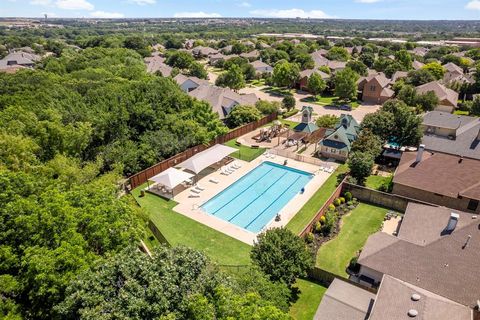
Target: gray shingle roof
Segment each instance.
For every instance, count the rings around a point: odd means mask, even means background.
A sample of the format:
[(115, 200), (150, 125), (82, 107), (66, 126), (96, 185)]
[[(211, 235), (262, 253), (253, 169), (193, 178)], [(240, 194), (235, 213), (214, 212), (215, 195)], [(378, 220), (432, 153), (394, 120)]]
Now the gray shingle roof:
[[(425, 213), (431, 216), (434, 209), (423, 205), (408, 206), (405, 214), (406, 224), (400, 226), (399, 238), (379, 232), (369, 237), (361, 254), (358, 261), (362, 265), (404, 281), (466, 306), (473, 307), (480, 296), (480, 278), (477, 272), (480, 255), (480, 238), (479, 221), (471, 218), (471, 215), (455, 211), (460, 214), (459, 221), (456, 228), (451, 234), (435, 235), (435, 232), (441, 232), (442, 224), (447, 225), (446, 214), (451, 209), (439, 208), (437, 212), (439, 221), (434, 222), (423, 215)], [(428, 231), (428, 235), (416, 235), (415, 231), (405, 230), (413, 226), (420, 232)], [(468, 246), (464, 246), (469, 235), (471, 236)], [(416, 244), (425, 240), (424, 246)], [(387, 239), (391, 239), (387, 244)]]
[(374, 294), (343, 281), (336, 279), (335, 278), (324, 295), (315, 315), (314, 320), (364, 320), (366, 317), (375, 296)]
[[(430, 320), (449, 320), (453, 319), (460, 320), (471, 320), (472, 314), (472, 310), (462, 305), (414, 285), (387, 275), (383, 277), (369, 320), (406, 320), (413, 319), (408, 315), (408, 311), (412, 309), (418, 311), (417, 319)], [(420, 298), (417, 302), (411, 299), (413, 294), (417, 294)]]

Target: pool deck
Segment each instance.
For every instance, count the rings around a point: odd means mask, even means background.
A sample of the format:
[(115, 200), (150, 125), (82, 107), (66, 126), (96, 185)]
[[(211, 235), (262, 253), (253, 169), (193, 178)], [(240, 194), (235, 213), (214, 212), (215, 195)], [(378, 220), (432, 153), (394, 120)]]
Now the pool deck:
[[(305, 192), (294, 196), (280, 212), (281, 220), (277, 222), (273, 220), (263, 229), (285, 226), (299, 210), (323, 184), (331, 174), (320, 170), (319, 172), (319, 167), (311, 164), (304, 163), (278, 156), (272, 159), (263, 155), (252, 161), (248, 162), (237, 160), (237, 162), (242, 163), (242, 167), (231, 174), (227, 176), (222, 174), (218, 170), (201, 179), (198, 184), (206, 189), (202, 191), (195, 197), (190, 196), (190, 188), (174, 196), (174, 200), (179, 204), (172, 209), (190, 218), (248, 244), (252, 245), (257, 238), (257, 234), (225, 221), (220, 218), (207, 214), (200, 209), (200, 206), (214, 196), (222, 191), (259, 165), (262, 161), (269, 161), (274, 163), (283, 164), (286, 159), (289, 160), (287, 166), (315, 174), (305, 187)], [(335, 169), (338, 165), (334, 163), (327, 164)], [(218, 180), (218, 183), (213, 183), (208, 180), (212, 178)]]

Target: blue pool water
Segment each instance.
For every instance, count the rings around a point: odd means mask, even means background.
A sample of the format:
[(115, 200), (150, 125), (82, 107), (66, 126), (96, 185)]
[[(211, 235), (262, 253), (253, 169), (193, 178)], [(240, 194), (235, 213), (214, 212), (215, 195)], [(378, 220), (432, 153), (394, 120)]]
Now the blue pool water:
[(310, 173), (269, 162), (264, 162), (258, 166), (240, 179), (202, 205), (202, 209), (208, 213), (252, 232), (257, 233), (276, 216), (276, 215), (309, 181), (313, 177)]

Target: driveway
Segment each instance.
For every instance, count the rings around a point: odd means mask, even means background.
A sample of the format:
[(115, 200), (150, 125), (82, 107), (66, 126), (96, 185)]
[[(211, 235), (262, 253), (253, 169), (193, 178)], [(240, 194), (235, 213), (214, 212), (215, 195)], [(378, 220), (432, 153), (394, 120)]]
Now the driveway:
[[(300, 101), (310, 95), (306, 93), (297, 91), (293, 94), (296, 100), (296, 108), (300, 110), (304, 106), (311, 106), (314, 111), (314, 119), (324, 115), (332, 115), (339, 116), (342, 114), (350, 114), (360, 123), (366, 115), (375, 112), (382, 106), (378, 105), (361, 105), (352, 111), (348, 111), (340, 110), (336, 108), (332, 108), (306, 102)], [(260, 90), (264, 87), (251, 87), (247, 88), (240, 89), (240, 93), (245, 94), (252, 93), (256, 94), (258, 98), (262, 100), (273, 101), (280, 101), (284, 98), (281, 96), (272, 95)], [(301, 122), (301, 115), (297, 114), (287, 119), (292, 121)]]

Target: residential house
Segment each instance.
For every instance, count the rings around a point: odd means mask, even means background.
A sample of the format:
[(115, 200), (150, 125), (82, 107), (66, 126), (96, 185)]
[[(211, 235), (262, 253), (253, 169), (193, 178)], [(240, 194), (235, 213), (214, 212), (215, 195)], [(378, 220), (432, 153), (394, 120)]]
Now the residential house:
[(197, 88), (201, 85), (209, 85), (209, 82), (206, 80), (191, 76), (189, 77), (182, 74), (178, 74), (178, 75), (174, 77), (174, 79), (181, 88), (184, 91), (188, 93)]
[(302, 115), (302, 119), (300, 123), (292, 129), (296, 132), (299, 132), (312, 133), (320, 128), (314, 123), (313, 118), (313, 108), (310, 106), (303, 106), (302, 109), (301, 113)]
[(169, 66), (164, 63), (165, 59), (165, 58), (158, 56), (153, 56), (151, 57), (145, 58), (145, 62), (147, 67), (147, 72), (152, 73), (154, 73), (159, 72), (163, 77), (167, 77), (171, 75), (173, 68)]
[(225, 54), (230, 54), (232, 50), (233, 46), (232, 45), (228, 45), (220, 49), (221, 52)]
[(25, 68), (32, 68), (36, 62), (42, 58), (38, 55), (21, 51), (17, 51), (10, 53), (2, 59), (0, 59), (0, 71), (11, 73), (20, 69)]
[(223, 121), (235, 106), (242, 105), (254, 105), (259, 99), (255, 94), (251, 94), (241, 95), (228, 88), (219, 87), (207, 84), (202, 84), (193, 90), (189, 92), (189, 95), (199, 100), (206, 101), (212, 106), (212, 110), (216, 112)]
[(258, 50), (254, 50), (247, 53), (244, 53), (240, 54), (240, 57), (242, 57), (250, 61), (257, 60), (260, 55), (259, 51)]
[(412, 50), (409, 51), (409, 52), (419, 56), (422, 57), (423, 57), (428, 53), (429, 49), (424, 47), (417, 47)]
[(272, 73), (273, 71), (273, 67), (267, 64), (260, 60), (257, 60), (250, 63), (253, 67), (255, 70), (257, 74)]
[(391, 82), (394, 83), (400, 79), (407, 78), (408, 74), (408, 72), (406, 71), (396, 71), (392, 76)]
[(346, 161), (350, 152), (352, 143), (356, 140), (360, 130), (360, 127), (357, 121), (350, 115), (342, 114), (334, 129), (327, 129), (325, 136), (319, 143), (320, 148), (319, 152), (321, 156), (336, 159), (342, 161)]
[(474, 82), (473, 78), (465, 74), (464, 73), (463, 69), (451, 62), (449, 62), (443, 66), (445, 70), (446, 71), (444, 75), (443, 82), (447, 84), (454, 82), (467, 83), (474, 83)]
[[(392, 288), (386, 290), (391, 299), (397, 300), (400, 304), (407, 302), (405, 295), (410, 293), (409, 309), (398, 310), (398, 306), (395, 302), (389, 306), (392, 309), (379, 312), (375, 311), (376, 307), (388, 308), (387, 305), (376, 300), (369, 319), (408, 319), (407, 312), (410, 308), (418, 311), (418, 319), (471, 319), (473, 309), (480, 295), (480, 278), (477, 272), (480, 255), (480, 242), (479, 221), (471, 214), (444, 207), (436, 207), (423, 204), (409, 203), (396, 236), (382, 232), (377, 232), (369, 237), (358, 259), (360, 270), (357, 276), (352, 277), (353, 280), (365, 285), (380, 285), (377, 298), (384, 294), (385, 285)], [(404, 317), (392, 317), (397, 310), (404, 313)], [(428, 317), (419, 312), (430, 312)], [(397, 278), (395, 286), (390, 282)], [(447, 304), (442, 306), (441, 301)]]
[(346, 68), (346, 65), (347, 63), (343, 61), (329, 61), (327, 64), (327, 65), (333, 73), (335, 73), (342, 70)]
[(378, 73), (378, 74), (370, 76), (360, 78), (358, 82), (358, 90), (362, 92), (361, 98), (363, 102), (370, 104), (382, 104), (386, 101), (394, 96), (394, 91), (390, 87), (390, 80), (382, 73)]
[(186, 40), (184, 44), (184, 48), (189, 50), (193, 48), (194, 46), (195, 40), (191, 39), (187, 39), (189, 40)]
[(210, 56), (209, 57), (209, 64), (213, 66), (217, 65), (217, 64), (226, 60), (226, 56), (223, 54), (219, 52), (219, 53), (214, 54)]
[(412, 67), (416, 70), (418, 70), (422, 68), (425, 64), (416, 60), (414, 62), (413, 60)]
[(424, 145), (421, 144), (417, 152), (403, 152), (399, 165), (396, 170), (393, 180), (393, 193), (406, 197), (443, 206), (447, 206), (459, 210), (480, 213), (480, 160), (439, 152), (426, 151)]
[(424, 115), (421, 127), (424, 134), (422, 140), (422, 144), (424, 144), (426, 149), (431, 151), (444, 153), (473, 159), (480, 160), (480, 118), (467, 116), (455, 115), (446, 112), (432, 111)]
[(458, 97), (459, 97), (458, 93), (446, 87), (438, 81), (433, 81), (416, 87), (416, 91), (420, 94), (424, 94), (431, 91), (435, 93), (439, 100), (439, 105), (434, 110), (452, 112), (457, 106)]
[(218, 52), (217, 50), (209, 47), (202, 46), (198, 46), (194, 48), (193, 47), (192, 52), (193, 56), (197, 58), (201, 58), (208, 57), (212, 55), (217, 54)]
[(317, 69), (307, 69), (300, 72), (300, 74), (299, 79), (296, 85), (299, 89), (304, 91), (308, 91), (308, 81), (311, 75), (315, 73), (319, 74), (322, 79), (326, 80), (330, 78), (330, 75)]
[(330, 285), (324, 295), (313, 320), (398, 320), (415, 318), (422, 319), (449, 320), (453, 319), (460, 320), (472, 320), (473, 310), (465, 306), (413, 284), (398, 279), (388, 275), (384, 275), (379, 288), (376, 294), (353, 284), (336, 278)]

